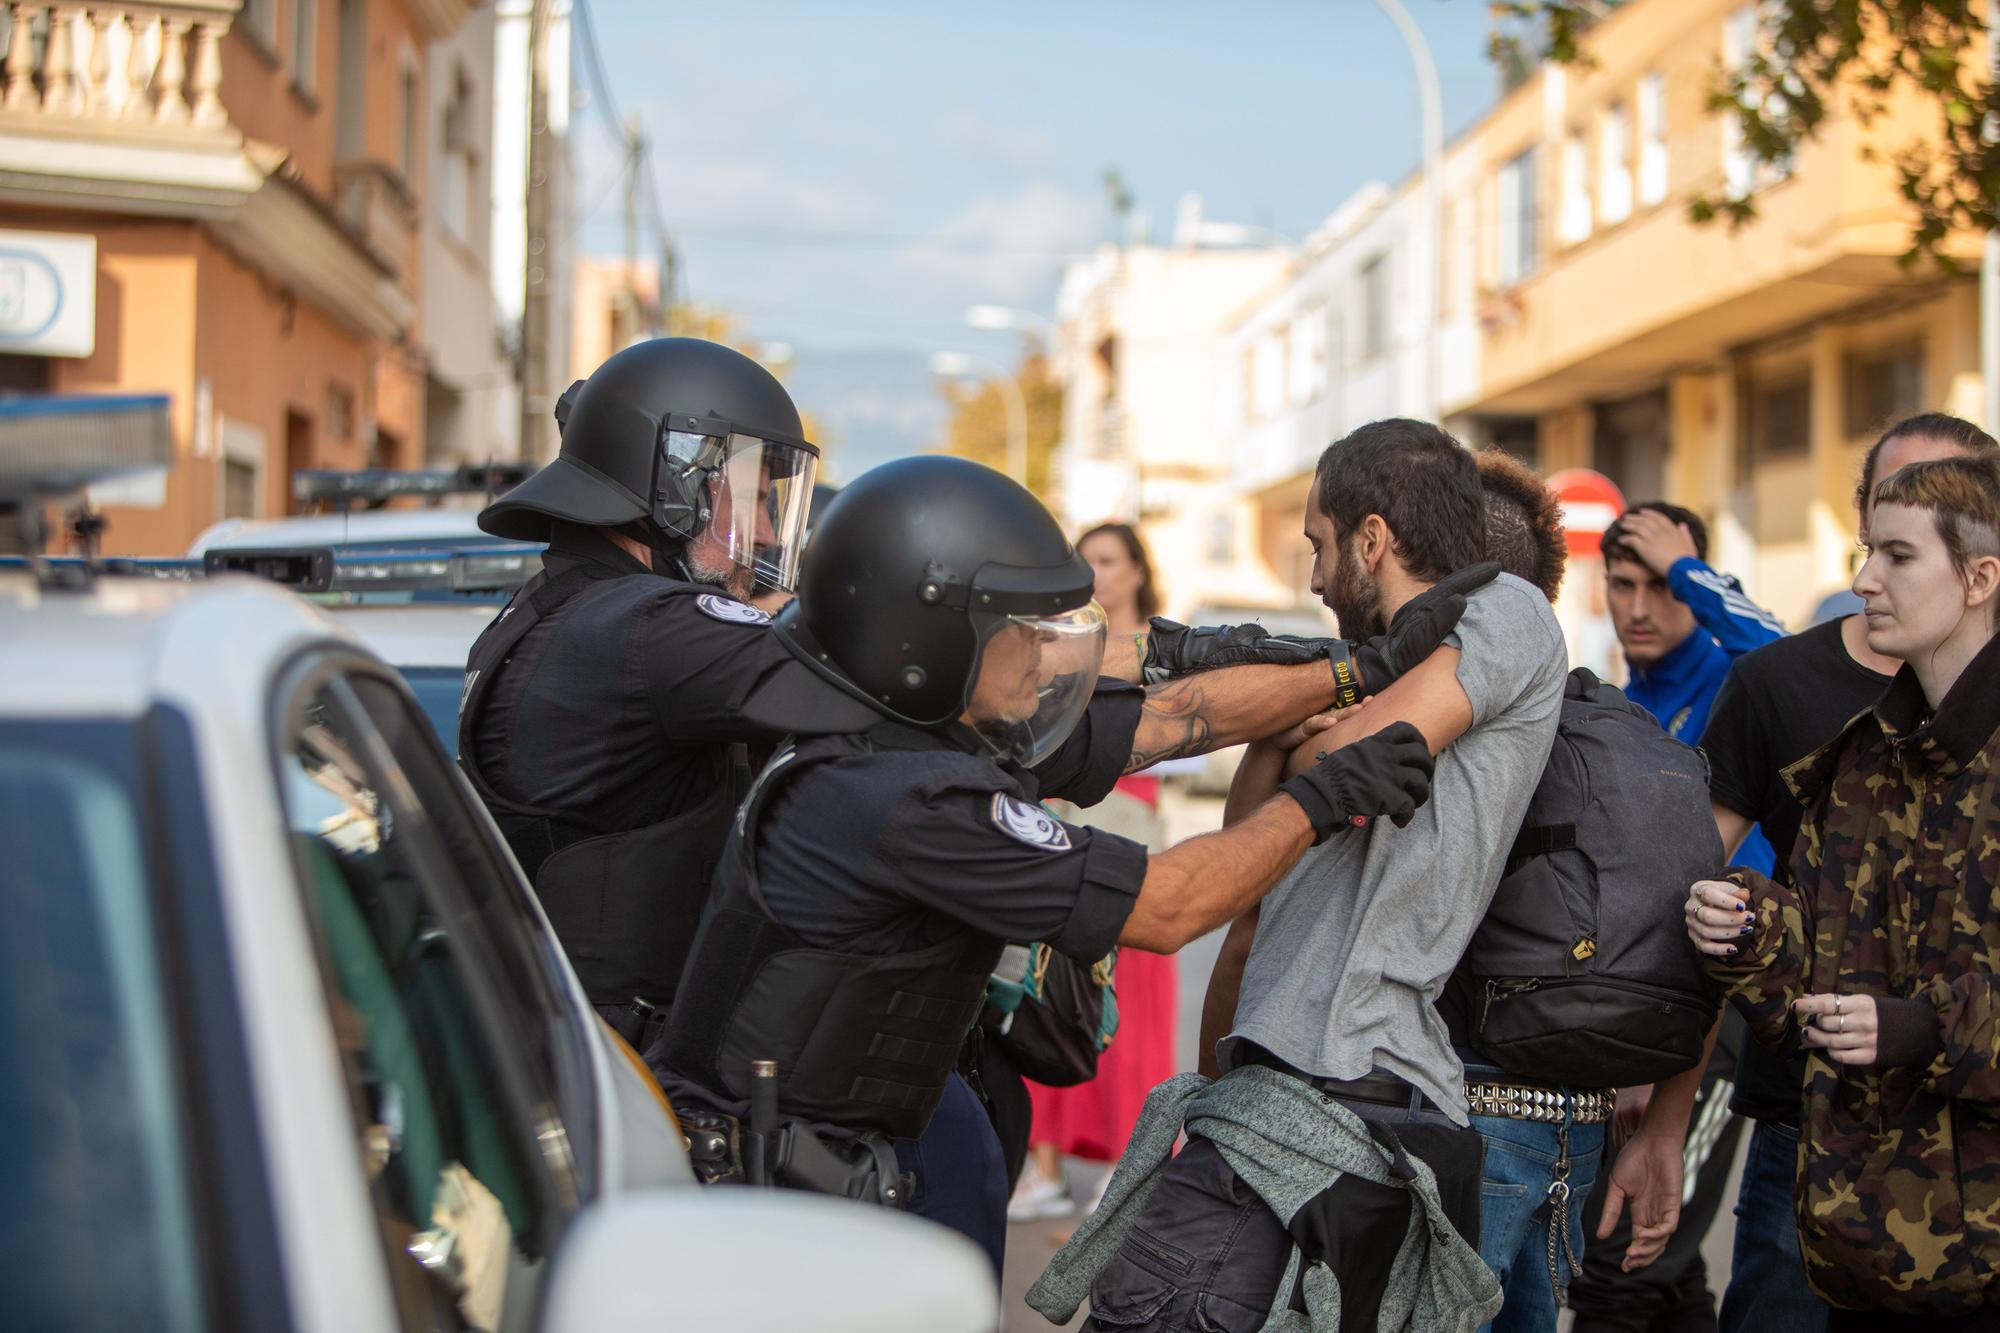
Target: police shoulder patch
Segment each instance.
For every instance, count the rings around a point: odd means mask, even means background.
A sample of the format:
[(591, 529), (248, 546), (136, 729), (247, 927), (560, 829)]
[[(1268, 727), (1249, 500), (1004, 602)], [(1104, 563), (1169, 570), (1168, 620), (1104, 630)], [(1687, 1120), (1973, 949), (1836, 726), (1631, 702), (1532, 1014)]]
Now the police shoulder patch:
[(1020, 842), (1052, 851), (1070, 850), (1071, 841), (1064, 826), (1045, 812), (1015, 797), (997, 792), (992, 799), (991, 818), (1000, 830)]
[(729, 623), (767, 625), (771, 623), (769, 615), (754, 607), (716, 594), (702, 594), (696, 598), (697, 608), (712, 618)]

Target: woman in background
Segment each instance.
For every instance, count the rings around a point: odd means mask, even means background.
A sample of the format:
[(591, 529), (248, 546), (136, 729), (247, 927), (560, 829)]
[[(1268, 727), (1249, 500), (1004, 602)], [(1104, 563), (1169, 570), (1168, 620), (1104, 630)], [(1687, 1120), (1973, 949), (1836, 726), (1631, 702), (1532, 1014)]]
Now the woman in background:
[[(1176, 1072), (1177, 967), (1175, 957), (1129, 950), (1118, 953), (1114, 980), (1118, 1017), (1116, 1037), (1099, 1057), (1097, 1078), (1070, 1088), (1048, 1088), (1028, 1083), (1033, 1107), (1030, 1159), (1009, 1206), (1010, 1221), (1066, 1216), (1076, 1209), (1062, 1172), (1064, 1155), (1105, 1163), (1118, 1159), (1149, 1091)], [(1161, 606), (1148, 555), (1138, 533), (1126, 523), (1107, 523), (1087, 531), (1076, 546), (1095, 571), (1095, 598), (1105, 611), (1110, 636), (1143, 634)], [(1085, 812), (1063, 807), (1061, 817), (1131, 838), (1156, 851), (1165, 845), (1159, 808), (1160, 778), (1137, 774), (1120, 779), (1110, 797)]]

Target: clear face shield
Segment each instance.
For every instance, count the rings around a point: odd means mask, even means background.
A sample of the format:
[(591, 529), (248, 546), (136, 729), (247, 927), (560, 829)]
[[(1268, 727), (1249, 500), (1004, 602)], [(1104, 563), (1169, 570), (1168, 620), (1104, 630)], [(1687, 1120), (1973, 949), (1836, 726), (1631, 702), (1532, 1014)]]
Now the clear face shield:
[(697, 572), (722, 577), (732, 592), (744, 597), (757, 581), (792, 591), (796, 581), (817, 468), (817, 457), (810, 449), (744, 434), (712, 435), (666, 429), (661, 436), (662, 465), (693, 482), (703, 473), (709, 520), (689, 541), (688, 555)]
[(1093, 696), (1106, 642), (1106, 622), (1102, 609), (1094, 602), (1072, 611), (1043, 616), (996, 616), (984, 635), (966, 711), (972, 725), (1000, 756), (1032, 768), (1066, 741)]

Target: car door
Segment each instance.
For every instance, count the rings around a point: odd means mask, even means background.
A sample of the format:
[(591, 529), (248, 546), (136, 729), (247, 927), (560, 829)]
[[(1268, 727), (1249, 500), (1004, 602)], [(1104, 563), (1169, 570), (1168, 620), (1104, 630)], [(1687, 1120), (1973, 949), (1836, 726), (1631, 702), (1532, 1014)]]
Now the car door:
[(275, 769), (291, 836), (299, 891), (316, 934), (327, 995), (349, 1087), (359, 1168), (365, 1173), (399, 1309), (406, 1329), (528, 1329), (556, 1235), (579, 1203), (578, 1171), (558, 1092), (563, 1008), (519, 938), (509, 938), (506, 908), (476, 894), (460, 866), (478, 864), (479, 828), (449, 797), (456, 791), (419, 714), (385, 668), (361, 656), (328, 652), (300, 665), (280, 692)]

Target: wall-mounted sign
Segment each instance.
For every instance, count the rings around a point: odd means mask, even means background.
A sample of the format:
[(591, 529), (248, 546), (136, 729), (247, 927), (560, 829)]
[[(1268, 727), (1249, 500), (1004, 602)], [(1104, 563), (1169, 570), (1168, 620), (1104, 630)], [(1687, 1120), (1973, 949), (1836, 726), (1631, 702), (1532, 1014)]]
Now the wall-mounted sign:
[(0, 353), (86, 358), (94, 351), (96, 242), (92, 236), (0, 230)]

